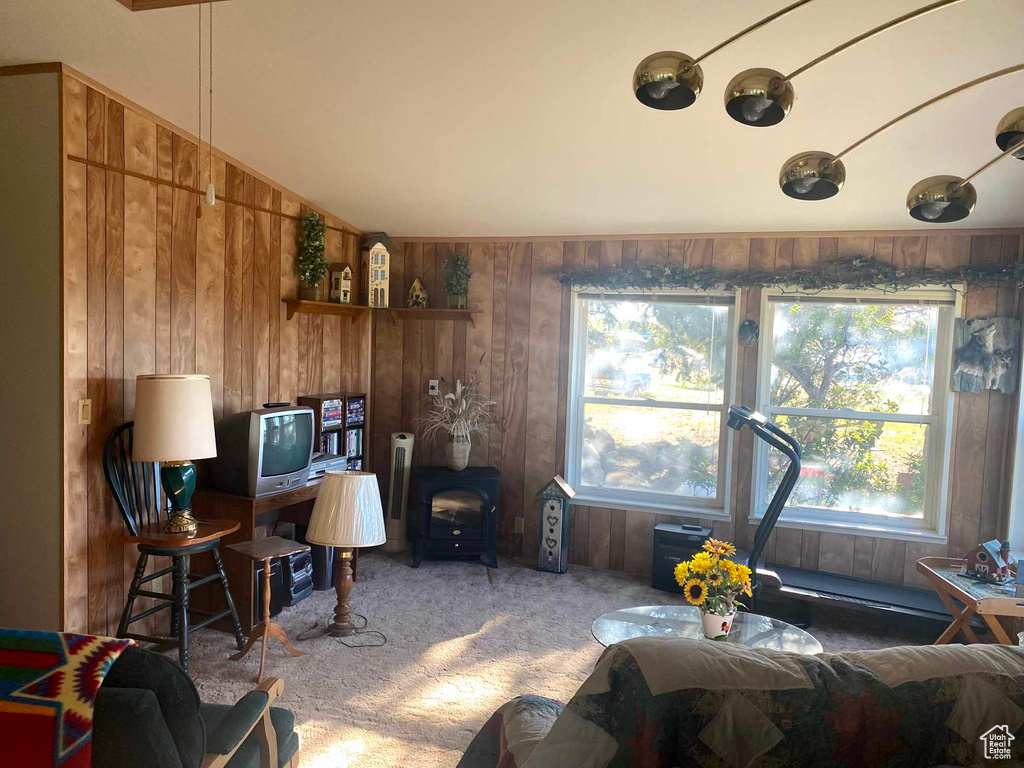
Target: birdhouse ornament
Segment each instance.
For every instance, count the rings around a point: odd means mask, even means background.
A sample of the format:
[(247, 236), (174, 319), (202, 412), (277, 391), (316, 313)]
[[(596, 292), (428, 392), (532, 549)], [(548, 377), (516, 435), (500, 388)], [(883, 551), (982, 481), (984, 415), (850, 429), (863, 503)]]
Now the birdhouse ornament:
[(538, 494), (540, 509), (539, 559), (538, 570), (556, 573), (566, 573), (568, 566), (568, 545), (569, 503), (575, 495), (575, 491), (560, 475), (556, 475)]
[(361, 295), (361, 302), (366, 306), (378, 308), (385, 308), (389, 306), (389, 281), (390, 259), (387, 236), (384, 232), (364, 237), (361, 249), (362, 258)]
[(352, 300), (352, 272), (351, 267), (347, 264), (332, 264), (330, 267), (330, 285), (329, 300), (334, 303), (351, 304)]
[(407, 299), (407, 308), (428, 308), (429, 296), (419, 277), (416, 277), (413, 282), (410, 288)]
[(966, 555), (960, 574), (986, 583), (1005, 584), (1015, 579), (1010, 567), (1016, 562), (1010, 553), (1010, 541), (991, 540), (976, 547)]

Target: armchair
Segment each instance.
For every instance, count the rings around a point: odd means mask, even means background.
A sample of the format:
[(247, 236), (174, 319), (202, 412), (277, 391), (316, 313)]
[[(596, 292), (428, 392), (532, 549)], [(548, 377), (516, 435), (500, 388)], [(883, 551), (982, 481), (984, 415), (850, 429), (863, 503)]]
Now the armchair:
[(97, 768), (134, 768), (144, 765), (148, 768), (294, 768), (298, 766), (299, 736), (294, 730), (294, 716), (287, 710), (271, 706), (284, 690), (283, 682), (277, 678), (268, 678), (255, 690), (248, 693), (232, 706), (203, 703), (191, 681), (178, 665), (161, 655), (137, 648), (128, 648), (111, 667), (97, 696), (93, 724), (93, 765)]

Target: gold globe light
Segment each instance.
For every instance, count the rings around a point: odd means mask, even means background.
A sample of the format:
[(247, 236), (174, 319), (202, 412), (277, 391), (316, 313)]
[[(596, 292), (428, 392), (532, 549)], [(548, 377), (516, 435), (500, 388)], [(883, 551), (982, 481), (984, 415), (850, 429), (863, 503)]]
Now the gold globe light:
[(738, 74), (728, 85), (725, 92), (725, 106), (728, 113), (733, 119), (745, 125), (760, 127), (767, 127), (777, 125), (790, 113), (795, 96), (794, 89), (781, 73), (768, 68), (753, 68)]
[(800, 200), (824, 200), (837, 195), (844, 185), (846, 178), (846, 170), (844, 164), (833, 155), (823, 151), (811, 151), (797, 154), (786, 161), (780, 172), (779, 183), (783, 193), (792, 198)]
[(907, 208), (914, 219), (929, 223), (947, 223), (962, 220), (971, 214), (977, 202), (977, 195), (974, 186), (960, 177), (948, 175), (939, 175), (924, 179), (912, 187), (907, 198)]
[[(1024, 107), (1020, 107), (1011, 111), (1000, 120), (996, 132), (996, 143), (1000, 150), (1005, 151), (1024, 140)], [(1024, 150), (1017, 150), (1011, 154), (1018, 159), (1024, 160)]]
[(638, 101), (646, 106), (661, 110), (678, 110), (686, 108), (695, 102), (703, 85), (703, 72), (693, 58), (683, 53), (672, 51), (663, 51), (651, 55), (642, 60), (635, 70), (633, 77), (633, 90)]

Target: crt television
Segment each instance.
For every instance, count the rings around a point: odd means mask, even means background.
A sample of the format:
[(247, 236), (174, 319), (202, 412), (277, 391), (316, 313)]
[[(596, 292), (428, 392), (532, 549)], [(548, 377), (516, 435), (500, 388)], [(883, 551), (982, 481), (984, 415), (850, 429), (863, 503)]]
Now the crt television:
[(224, 418), (215, 424), (217, 456), (210, 460), (210, 480), (215, 487), (228, 492), (254, 497), (263, 496), (285, 491), (305, 484), (308, 480), (313, 449), (313, 410), (307, 407), (270, 407), (238, 413)]

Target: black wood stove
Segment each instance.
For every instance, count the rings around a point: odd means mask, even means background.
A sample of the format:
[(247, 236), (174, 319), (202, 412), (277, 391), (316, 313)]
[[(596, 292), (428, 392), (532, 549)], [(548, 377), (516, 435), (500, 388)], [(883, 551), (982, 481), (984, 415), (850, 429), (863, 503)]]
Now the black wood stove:
[(497, 530), (500, 499), (500, 471), (490, 467), (470, 467), (458, 472), (442, 467), (420, 467), (413, 470), (414, 498), (418, 499), (417, 514), (410, 517), (410, 538), (414, 543), (414, 567), (418, 567), (424, 556), (460, 557), (485, 555), (490, 566), (498, 568), (496, 548)]

